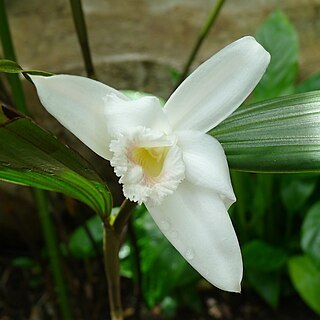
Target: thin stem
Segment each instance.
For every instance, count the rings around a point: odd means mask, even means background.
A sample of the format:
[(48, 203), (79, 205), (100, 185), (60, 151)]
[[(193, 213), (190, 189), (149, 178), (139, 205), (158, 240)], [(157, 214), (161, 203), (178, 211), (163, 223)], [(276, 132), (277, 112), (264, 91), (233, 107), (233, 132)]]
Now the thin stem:
[(92, 61), (90, 49), (88, 39), (87, 30), (84, 15), (82, 7), (81, 0), (70, 0), (70, 3), (72, 11), (73, 18), (77, 34), (78, 39), (81, 49), (86, 71), (88, 77), (93, 78), (95, 78), (95, 74), (94, 67)]
[(178, 80), (175, 88), (177, 88), (184, 80), (187, 76), (189, 72), (191, 65), (193, 62), (202, 44), (215, 22), (218, 16), (225, 1), (226, 0), (217, 0), (215, 5), (209, 15), (207, 19), (201, 29), (195, 44), (186, 64)]
[[(46, 245), (46, 247), (49, 257), (49, 261), (55, 289), (57, 296), (58, 303), (63, 319), (68, 320), (72, 319), (71, 307), (70, 304), (66, 284), (64, 280), (61, 260), (59, 254), (59, 245), (56, 239), (54, 227), (50, 215), (47, 195), (44, 191), (37, 189), (33, 189), (33, 195), (37, 210), (38, 215), (42, 226), (42, 230)], [(0, 0), (0, 35), (5, 59), (17, 60), (15, 54), (11, 35), (5, 7), (4, 0)], [(8, 78), (12, 91), (15, 105), (18, 110), (26, 114), (29, 114), (20, 78), (14, 74), (10, 74)]]
[(137, 203), (131, 201), (127, 199), (125, 199), (122, 204), (117, 215), (113, 225), (116, 232), (120, 234), (121, 234), (124, 228), (127, 224), (130, 218), (134, 208), (136, 207)]
[[(8, 59), (16, 61), (16, 56), (14, 50), (12, 39), (10, 31), (9, 26), (4, 0), (0, 0), (0, 36), (2, 44), (4, 56), (7, 60)], [(25, 114), (28, 114), (28, 112), (25, 100), (24, 94), (20, 80), (18, 75), (14, 74), (6, 74), (7, 78), (9, 82), (13, 95), (14, 102), (19, 111)]]
[(50, 263), (51, 271), (53, 279), (55, 286), (55, 291), (57, 295), (58, 303), (63, 319), (73, 319), (72, 315), (68, 297), (66, 284), (63, 275), (59, 249), (54, 227), (52, 222), (51, 215), (48, 208), (48, 198), (44, 191), (37, 189), (33, 189), (33, 193), (36, 205), (38, 209), (38, 213), (42, 229), (43, 236), (46, 244), (46, 247)]
[(121, 242), (121, 235), (115, 232), (114, 228), (110, 224), (106, 223), (104, 225), (104, 234), (103, 243), (104, 261), (105, 271), (107, 279), (108, 285), (108, 290), (110, 309), (111, 320), (123, 320), (123, 311), (121, 301), (120, 273), (119, 251)]
[(122, 240), (123, 232), (127, 224), (136, 204), (126, 199), (123, 202), (115, 219), (111, 224), (109, 220), (104, 222), (104, 239), (103, 243), (104, 263), (107, 280), (111, 319), (114, 320), (123, 320), (123, 311), (121, 303), (120, 269), (119, 252)]

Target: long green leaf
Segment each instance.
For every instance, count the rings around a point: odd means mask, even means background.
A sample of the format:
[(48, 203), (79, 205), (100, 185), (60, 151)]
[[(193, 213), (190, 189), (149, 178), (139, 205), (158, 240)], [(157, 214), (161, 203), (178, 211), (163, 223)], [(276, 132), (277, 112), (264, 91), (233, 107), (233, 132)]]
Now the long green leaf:
[(278, 98), (242, 107), (209, 133), (215, 136), (222, 144), (227, 156), (230, 167), (237, 170), (257, 172), (320, 172), (320, 91), (294, 95)]
[(111, 206), (111, 197), (107, 187), (86, 161), (66, 146), (62, 144), (54, 137), (26, 118), (15, 117), (13, 120), (6, 122), (0, 126), (0, 180), (2, 180), (52, 191), (61, 192), (77, 199), (89, 205), (93, 210), (102, 215), (110, 212)]

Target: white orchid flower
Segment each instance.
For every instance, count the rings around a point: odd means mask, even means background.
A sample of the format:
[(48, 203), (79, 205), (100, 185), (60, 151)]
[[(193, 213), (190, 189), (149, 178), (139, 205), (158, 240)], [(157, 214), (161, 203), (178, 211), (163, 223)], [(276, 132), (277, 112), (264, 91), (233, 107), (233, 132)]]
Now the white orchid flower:
[(147, 96), (132, 100), (120, 92), (102, 83), (82, 77), (69, 75), (58, 75), (49, 77), (37, 76), (32, 77), (42, 104), (56, 119), (96, 153), (110, 162), (123, 185), (123, 191), (126, 198), (139, 203), (144, 203), (158, 226), (163, 233), (188, 262), (206, 279), (217, 287), (227, 291), (239, 292), (242, 275), (242, 258), (237, 238), (227, 211), (235, 199), (226, 158), (223, 148), (217, 140), (206, 133), (221, 122), (240, 106), (261, 79), (270, 60), (270, 54), (252, 37), (244, 37), (226, 47), (197, 68), (176, 90), (162, 108), (157, 97)]

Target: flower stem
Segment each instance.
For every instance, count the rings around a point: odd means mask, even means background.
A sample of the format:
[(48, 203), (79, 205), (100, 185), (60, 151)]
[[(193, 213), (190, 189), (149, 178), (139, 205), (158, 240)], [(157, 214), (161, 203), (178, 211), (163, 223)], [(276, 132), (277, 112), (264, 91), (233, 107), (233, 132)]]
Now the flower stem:
[(225, 1), (226, 0), (217, 0), (215, 5), (209, 15), (207, 19), (201, 29), (195, 44), (186, 64), (178, 80), (175, 88), (177, 88), (184, 80), (187, 76), (189, 72), (191, 65), (193, 62), (202, 44), (215, 22)]
[(122, 204), (116, 217), (112, 224), (109, 220), (104, 222), (104, 229), (103, 246), (104, 262), (105, 272), (108, 284), (108, 290), (110, 310), (111, 320), (124, 320), (123, 311), (121, 301), (120, 269), (119, 252), (123, 236), (123, 232), (127, 224), (132, 213), (132, 211), (136, 204), (126, 199)]
[(106, 223), (104, 225), (103, 249), (104, 255), (104, 264), (108, 285), (108, 290), (110, 309), (111, 320), (123, 320), (123, 313), (121, 301), (120, 273), (119, 251), (121, 242), (121, 236), (115, 232), (114, 228), (110, 224)]
[(137, 205), (138, 204), (127, 199), (125, 199), (122, 204), (114, 221), (113, 226), (117, 233), (121, 234), (129, 221), (130, 217), (131, 217), (132, 211)]

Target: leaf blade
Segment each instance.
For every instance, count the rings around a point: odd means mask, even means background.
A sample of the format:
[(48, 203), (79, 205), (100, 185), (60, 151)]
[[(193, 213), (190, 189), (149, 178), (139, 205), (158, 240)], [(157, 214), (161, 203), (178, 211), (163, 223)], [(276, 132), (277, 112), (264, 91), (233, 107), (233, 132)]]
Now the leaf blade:
[(289, 274), (294, 286), (299, 293), (303, 300), (316, 312), (320, 315), (320, 306), (319, 302), (320, 290), (320, 272), (318, 268), (314, 265), (311, 259), (306, 256), (302, 255), (293, 257), (289, 260)]
[(301, 246), (304, 252), (310, 255), (318, 264), (320, 267), (320, 201), (318, 201), (309, 209), (303, 223), (302, 229), (301, 242)]
[(95, 211), (100, 214), (110, 213), (111, 208), (111, 196), (109, 191), (103, 182), (86, 161), (66, 146), (62, 144), (54, 137), (36, 125), (30, 120), (26, 118), (17, 118), (6, 122), (0, 126), (0, 180), (31, 186), (52, 191), (61, 192), (77, 199), (87, 204)]
[(242, 107), (217, 127), (213, 129), (210, 133), (220, 141), (224, 148), (231, 168), (244, 171), (263, 172), (318, 172), (320, 169), (320, 91), (305, 93), (276, 98)]
[(257, 41), (271, 54), (271, 62), (264, 76), (256, 88), (253, 94), (255, 101), (286, 95), (294, 92), (294, 83), (297, 77), (298, 65), (298, 52), (299, 50), (297, 34), (293, 26), (281, 10), (276, 10), (271, 14), (257, 32), (256, 37)]
[(50, 76), (54, 74), (45, 71), (28, 69), (23, 69), (19, 64), (14, 61), (6, 59), (0, 59), (0, 72), (12, 74), (25, 73), (35, 75)]

